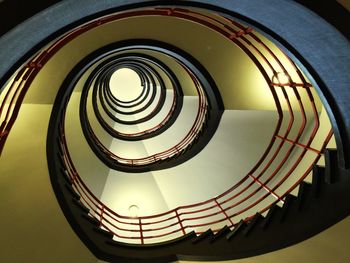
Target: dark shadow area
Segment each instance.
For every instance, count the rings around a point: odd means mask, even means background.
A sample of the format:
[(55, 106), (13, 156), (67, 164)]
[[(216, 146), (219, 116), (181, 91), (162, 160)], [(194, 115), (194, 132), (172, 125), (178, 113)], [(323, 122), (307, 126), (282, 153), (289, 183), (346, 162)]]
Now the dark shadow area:
[(0, 35), (3, 35), (18, 24), (24, 21), (32, 16), (37, 13), (43, 10), (56, 3), (60, 2), (60, 0), (37, 0), (33, 1), (21, 0), (5, 0), (0, 3)]
[[(62, 1), (63, 0), (37, 0), (33, 1), (21, 0), (3, 0), (0, 4), (0, 35), (2, 35), (18, 24), (29, 18), (35, 14), (47, 8), (52, 5)], [(310, 0), (294, 0), (315, 12), (339, 30), (344, 35), (350, 40), (350, 27), (348, 26), (350, 23), (350, 13), (340, 4), (335, 0), (324, 0), (320, 1)]]

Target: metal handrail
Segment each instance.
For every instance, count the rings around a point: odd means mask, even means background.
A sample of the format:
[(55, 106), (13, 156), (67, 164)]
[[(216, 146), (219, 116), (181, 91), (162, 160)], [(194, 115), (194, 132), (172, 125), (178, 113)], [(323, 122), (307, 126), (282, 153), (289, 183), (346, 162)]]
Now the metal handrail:
[[(156, 215), (140, 217), (131, 217), (118, 214), (103, 203), (92, 193), (76, 171), (67, 147), (64, 131), (64, 119), (61, 120), (61, 130), (60, 145), (63, 155), (61, 156), (67, 175), (70, 179), (75, 190), (81, 197), (81, 202), (90, 209), (90, 216), (94, 217), (99, 220), (101, 227), (111, 232), (119, 241), (130, 242), (134, 240), (141, 244), (156, 242), (160, 238), (172, 239), (175, 234), (181, 236), (193, 230), (198, 234), (202, 233), (201, 227), (213, 228), (214, 232), (219, 230), (217, 224), (226, 223), (230, 228), (234, 228), (240, 219), (250, 220), (256, 212), (265, 212), (276, 203), (284, 201), (285, 196), (295, 189), (306, 177), (320, 158), (332, 135), (331, 129), (325, 137), (319, 138), (320, 124), (318, 110), (310, 90), (312, 86), (291, 60), (290, 64), (300, 78), (295, 82), (288, 71), (269, 48), (254, 34), (253, 30), (227, 18), (217, 15), (213, 18), (188, 9), (162, 8), (120, 12), (88, 23), (66, 34), (47, 49), (41, 52), (20, 69), (10, 86), (0, 108), (0, 155), (7, 137), (16, 118), (26, 93), (36, 75), (49, 59), (64, 45), (77, 36), (93, 28), (105, 23), (126, 17), (142, 15), (158, 15), (171, 16), (198, 22), (218, 32), (229, 39), (246, 53), (256, 65), (264, 77), (274, 98), (279, 118), (275, 131), (266, 150), (251, 171), (236, 184), (226, 191), (218, 196), (199, 203), (178, 207), (169, 211)], [(305, 154), (310, 152), (316, 155), (309, 163), (304, 170), (282, 194), (277, 194), (276, 190), (288, 180), (299, 165)], [(271, 58), (280, 65), (288, 77), (289, 83), (279, 83), (273, 82), (267, 72), (272, 71), (274, 75), (278, 72), (270, 62)], [(304, 108), (304, 102), (311, 104), (313, 117), (313, 128), (310, 134), (305, 133), (305, 128), (308, 122)], [(303, 121), (295, 138), (289, 138), (290, 133), (295, 124), (295, 114), (301, 115)], [(281, 102), (285, 102), (287, 106), (287, 112), (290, 119), (287, 127), (283, 134), (281, 130), (284, 114)], [(294, 111), (286, 88), (292, 90), (299, 103), (299, 111)], [(250, 210), (267, 198), (272, 196), (273, 200), (246, 215)], [(316, 137), (322, 140), (322, 145), (317, 149), (311, 146)], [(283, 167), (292, 161), (293, 154), (297, 158), (287, 172), (283, 172)], [(298, 89), (306, 90), (308, 97), (308, 101), (303, 101)], [(286, 145), (290, 145), (285, 155), (281, 149)], [(302, 152), (298, 155), (294, 154), (296, 148), (301, 148)], [(265, 193), (254, 200), (250, 200), (261, 192)], [(306, 142), (301, 142), (301, 137), (307, 135)], [(270, 168), (275, 166), (273, 172), (268, 174)], [(279, 173), (283, 173), (282, 178), (276, 178)], [(10, 103), (5, 114), (6, 102)], [(189, 145), (186, 139), (184, 146)], [(278, 90), (282, 93), (282, 97), (278, 94)], [(268, 173), (267, 179), (262, 177)], [(265, 51), (270, 57), (264, 55)]]
[[(283, 84), (268, 82), (270, 89), (280, 88), (282, 90), (283, 98), (287, 104), (288, 110), (291, 117), (287, 128), (282, 137), (279, 135), (280, 125), (276, 129), (272, 141), (270, 149), (277, 141), (277, 139), (281, 139), (276, 151), (272, 154), (271, 158), (265, 165), (263, 169), (255, 178), (251, 183), (233, 196), (227, 197), (254, 173), (268, 155), (269, 151), (264, 156), (258, 163), (241, 182), (233, 187), (222, 195), (204, 202), (187, 206), (180, 207), (161, 214), (145, 217), (134, 218), (125, 216), (120, 216), (110, 209), (108, 212), (109, 219), (126, 219), (131, 222), (123, 222), (124, 225), (140, 225), (140, 229), (121, 229), (109, 221), (101, 222), (101, 226), (113, 233), (117, 239), (126, 239), (139, 240), (142, 244), (147, 240), (163, 237), (176, 233), (185, 234), (188, 229), (214, 225), (221, 222), (226, 222), (231, 227), (235, 226), (233, 219), (244, 213), (258, 204), (269, 196), (274, 196), (277, 200), (259, 211), (264, 212), (276, 202), (283, 202), (284, 197), (294, 189), (309, 173), (314, 165), (318, 160), (332, 135), (332, 131), (330, 131), (325, 139), (322, 148), (317, 150), (310, 146), (319, 128), (319, 121), (318, 114), (314, 100), (310, 91), (311, 85), (302, 76), (301, 78), (302, 83), (295, 83)], [(298, 165), (307, 151), (312, 151), (316, 153), (317, 157), (310, 165), (298, 180), (283, 194), (279, 196), (273, 192), (288, 179)], [(308, 94), (312, 107), (315, 120), (313, 130), (306, 144), (299, 143), (299, 140), (304, 133), (307, 122), (305, 108), (301, 100), (297, 87), (301, 87), (307, 89)], [(299, 100), (299, 108), (303, 121), (300, 127), (296, 138), (292, 140), (287, 138), (295, 122), (294, 117), (295, 114), (288, 94), (284, 88), (291, 87), (295, 95)], [(304, 150), (292, 167), (273, 187), (268, 188), (267, 185), (280, 171), (290, 157), (295, 147), (302, 147)], [(266, 171), (275, 161), (285, 143), (291, 144), (285, 156), (274, 171), (267, 180), (260, 182), (259, 180)], [(240, 205), (262, 190), (270, 189), (264, 195), (242, 209), (233, 213), (230, 210)], [(268, 67), (276, 74), (277, 71), (272, 67), (272, 65), (259, 49), (254, 47)], [(267, 46), (263, 46), (273, 58), (277, 60), (283, 71), (291, 78), (284, 66)], [(212, 218), (218, 215), (222, 215), (222, 218), (202, 223), (190, 223), (197, 220)], [(116, 233), (113, 227), (120, 231), (136, 233), (141, 234), (137, 237), (133, 236), (127, 236)], [(242, 198), (240, 197), (252, 187), (257, 181), (259, 182), (259, 187)], [(154, 225), (165, 222), (169, 223), (165, 226), (148, 229), (145, 227)], [(199, 214), (216, 208), (220, 208), (220, 211), (214, 211), (198, 216)], [(241, 32), (240, 37), (247, 43), (252, 44), (251, 41), (247, 40)], [(283, 116), (282, 108), (279, 103), (275, 102), (279, 107), (279, 115)], [(160, 234), (146, 235), (150, 232), (155, 233), (161, 230), (164, 232)], [(298, 68), (293, 64), (294, 68), (301, 77), (302, 75)], [(153, 219), (153, 222), (142, 223), (143, 221)], [(247, 34), (252, 35), (252, 30), (246, 30)], [(227, 203), (231, 204), (224, 208), (221, 207)], [(175, 226), (179, 227), (174, 230), (169, 230)], [(166, 219), (160, 220), (163, 216), (168, 216)], [(187, 215), (192, 217), (180, 219)], [(253, 216), (249, 216), (244, 219), (248, 220)], [(253, 39), (258, 40), (255, 34)], [(105, 212), (107, 206), (103, 205)], [(227, 199), (217, 201), (225, 197)], [(260, 63), (260, 68), (264, 68)], [(241, 198), (233, 203), (237, 198)], [(197, 230), (197, 234), (202, 233)]]
[[(115, 154), (102, 144), (95, 134), (88, 120), (86, 120), (88, 129), (96, 145), (98, 145), (102, 150), (104, 152), (108, 154), (110, 158), (122, 164), (126, 164), (134, 166), (140, 165), (145, 165), (149, 164), (169, 158), (173, 157), (173, 156), (182, 152), (195, 140), (202, 129), (205, 122), (208, 109), (208, 102), (202, 87), (200, 83), (191, 71), (185, 67), (185, 65), (179, 62), (190, 75), (195, 85), (196, 89), (198, 93), (199, 103), (198, 109), (195, 121), (191, 128), (185, 137), (178, 143), (174, 146), (169, 149), (146, 157), (140, 158), (129, 158), (121, 157)], [(168, 115), (171, 115), (172, 111), (170, 111)], [(158, 125), (160, 129), (161, 126)]]

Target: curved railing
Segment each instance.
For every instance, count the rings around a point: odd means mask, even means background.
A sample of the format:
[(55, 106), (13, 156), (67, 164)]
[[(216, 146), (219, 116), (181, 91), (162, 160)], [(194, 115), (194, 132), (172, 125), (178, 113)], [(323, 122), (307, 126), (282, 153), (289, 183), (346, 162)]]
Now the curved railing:
[[(118, 118), (112, 111), (109, 111), (105, 104), (102, 101), (100, 96), (101, 105), (108, 117), (116, 123), (126, 124), (127, 125), (131, 125), (141, 123), (146, 121), (152, 118), (161, 110), (165, 100), (165, 86), (160, 84), (160, 94), (159, 99), (156, 105), (152, 111), (148, 115), (144, 116), (132, 121), (128, 120), (125, 120), (121, 118), (120, 114), (118, 114)], [(106, 88), (107, 84), (105, 83), (106, 73), (107, 75), (106, 69), (101, 69), (99, 74), (96, 78), (94, 87), (93, 96), (95, 113), (97, 116), (98, 109), (96, 106), (97, 90), (102, 88)], [(156, 83), (153, 79), (152, 84), (152, 91), (151, 95), (148, 99), (147, 103), (146, 103), (141, 107), (137, 107), (137, 109), (142, 111), (149, 108), (153, 102), (157, 92), (157, 88)], [(131, 60), (137, 60), (138, 56), (130, 57), (131, 56), (123, 58), (126, 60), (130, 59)], [(158, 74), (150, 67), (147, 69), (155, 75)], [(114, 107), (118, 106), (114, 100)], [(103, 67), (111, 67), (107, 65)], [(134, 107), (138, 105), (136, 104)], [(118, 61), (118, 59), (115, 60)]]
[[(164, 160), (172, 157), (186, 150), (189, 145), (197, 138), (199, 134), (202, 130), (206, 119), (207, 114), (208, 102), (204, 91), (200, 83), (197, 79), (192, 72), (183, 65), (184, 68), (188, 73), (191, 77), (198, 93), (199, 104), (197, 114), (194, 123), (189, 131), (185, 137), (178, 143), (174, 146), (167, 150), (148, 156), (141, 158), (134, 159), (121, 157), (117, 155), (112, 152), (105, 146), (103, 144), (95, 134), (87, 118), (86, 120), (88, 129), (90, 134), (93, 138), (95, 144), (101, 148), (103, 152), (107, 153), (110, 158), (122, 164), (126, 164), (136, 166), (147, 165), (155, 162)], [(158, 129), (162, 127), (165, 122), (170, 118), (175, 109), (175, 104), (176, 100), (174, 99), (172, 104), (173, 104), (168, 114), (164, 120), (159, 124), (152, 129), (153, 131)]]
[[(127, 103), (123, 106), (123, 102), (118, 101), (112, 93), (109, 85), (104, 89), (102, 94), (100, 93), (99, 97), (102, 98), (107, 102), (108, 106), (116, 112), (122, 114), (134, 114), (139, 112), (143, 110), (141, 107), (136, 110), (128, 111), (122, 111), (118, 108), (134, 108), (138, 106), (144, 102), (147, 98), (149, 93), (151, 83), (152, 85), (156, 82), (153, 77), (145, 68), (142, 64), (133, 61), (131, 62), (120, 64), (113, 69), (117, 70), (122, 67), (127, 68), (133, 70), (139, 74), (143, 76), (141, 84), (142, 82), (143, 89), (139, 97), (131, 101), (133, 103)], [(113, 73), (108, 76), (108, 81), (109, 81)]]
[(142, 103), (143, 99), (142, 99), (147, 92), (146, 91), (145, 85), (150, 76), (147, 71), (142, 70), (143, 67), (134, 62), (125, 63), (121, 68), (121, 65), (116, 66), (108, 77), (109, 82), (114, 72), (118, 70), (118, 69), (125, 68), (129, 69), (135, 72), (138, 76), (140, 80), (141, 86), (143, 87), (141, 93), (135, 98), (128, 101), (124, 101), (117, 98), (113, 93), (109, 87), (108, 92), (108, 96), (113, 103), (119, 107), (124, 108), (129, 108), (137, 106)]
[(15, 122), (24, 99), (24, 97), (30, 86), (35, 77), (43, 66), (48, 60), (50, 57), (45, 50), (38, 54), (21, 68), (15, 75), (15, 78), (11, 80), (7, 88), (3, 90), (2, 94), (5, 94), (1, 102), (0, 109), (0, 156), (5, 145), (6, 140)]
[[(168, 121), (173, 117), (175, 109), (177, 106), (182, 105), (182, 102), (179, 102), (181, 94), (179, 94), (179, 87), (175, 87), (176, 83), (175, 80), (171, 79), (172, 88), (173, 94), (172, 104), (167, 114), (164, 119), (162, 119), (160, 123), (152, 127), (139, 132), (129, 133), (124, 133), (117, 130), (112, 127), (106, 123), (101, 116), (98, 109), (97, 100), (97, 92), (99, 96), (100, 103), (105, 112), (109, 111), (104, 103), (106, 101), (111, 108), (115, 111), (112, 105), (108, 103), (108, 99), (103, 95), (108, 88), (105, 82), (100, 80), (96, 80), (94, 84), (94, 93), (92, 98), (96, 117), (100, 122), (103, 127), (112, 133), (112, 136), (120, 137), (129, 139), (136, 138), (143, 138), (143, 135), (150, 134), (164, 126), (167, 125)], [(144, 117), (141, 119), (149, 120), (148, 116), (152, 116), (160, 111), (166, 97), (165, 84), (161, 78), (157, 73), (156, 78), (160, 84), (160, 88), (164, 91), (160, 92), (160, 96), (163, 96), (163, 103), (162, 103), (160, 98), (156, 106)], [(143, 112), (142, 111), (144, 107), (143, 105), (140, 110), (140, 107), (133, 111), (135, 113)], [(155, 88), (155, 80), (151, 81), (154, 90)]]
[[(303, 74), (288, 57), (284, 54), (284, 62), (253, 32), (252, 28), (246, 27), (228, 18), (218, 15), (208, 15), (186, 9), (168, 8), (158, 8), (149, 10), (125, 12), (105, 17), (89, 23), (67, 34), (21, 69), (8, 90), (5, 101), (9, 101), (6, 115), (4, 101), (1, 107), (0, 116), (3, 120), (1, 127), (1, 145), (3, 145), (17, 115), (25, 93), (37, 73), (49, 58), (63, 45), (78, 35), (92, 28), (116, 19), (136, 15), (161, 15), (177, 17), (202, 24), (214, 30), (229, 39), (249, 56), (263, 76), (274, 98), (279, 119), (270, 142), (262, 156), (250, 171), (236, 184), (220, 195), (202, 202), (176, 208), (161, 214), (141, 217), (132, 217), (120, 215), (101, 202), (89, 189), (77, 172), (68, 151), (64, 131), (64, 119), (62, 119), (60, 128), (61, 134), (59, 141), (62, 153), (61, 157), (66, 170), (66, 174), (72, 183), (75, 190), (81, 197), (81, 202), (90, 209), (90, 216), (99, 220), (101, 227), (114, 235), (116, 240), (128, 243), (136, 242), (141, 244), (158, 242), (163, 239), (170, 240), (178, 236), (182, 236), (189, 232), (194, 231), (199, 234), (211, 227), (214, 232), (226, 225), (232, 229), (241, 220), (249, 220), (257, 212), (264, 213), (273, 205), (284, 201), (285, 196), (293, 191), (309, 174), (322, 155), (324, 150), (332, 136), (332, 129), (324, 133), (320, 119), (321, 108), (316, 104), (315, 96), (312, 91), (313, 87), (306, 79)], [(151, 158), (163, 158), (169, 154), (177, 153), (178, 149), (171, 149), (164, 155), (159, 155)], [(126, 164), (135, 165), (134, 161), (124, 160)], [(322, 143), (317, 147), (313, 145), (316, 140)], [(139, 164), (154, 160), (144, 159)], [(298, 127), (298, 117), (301, 121)], [(203, 103), (204, 109), (208, 105)], [(281, 76), (286, 79), (281, 81)], [(194, 138), (189, 136), (189, 140)]]

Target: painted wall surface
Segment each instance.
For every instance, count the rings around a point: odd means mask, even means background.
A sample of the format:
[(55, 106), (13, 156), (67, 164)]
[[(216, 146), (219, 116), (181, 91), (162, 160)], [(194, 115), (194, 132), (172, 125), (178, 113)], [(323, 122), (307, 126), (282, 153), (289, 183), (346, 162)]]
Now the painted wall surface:
[[(81, 58), (93, 50), (117, 39), (128, 39), (139, 35), (173, 43), (197, 57), (212, 73), (222, 91), (226, 107), (234, 109), (271, 109), (271, 99), (257, 70), (241, 51), (233, 48), (215, 33), (194, 23), (190, 26), (186, 23), (170, 18), (160, 21), (158, 16), (146, 22), (143, 18), (131, 19), (102, 26), (80, 37), (68, 45), (43, 68), (26, 98), (26, 103), (37, 103), (23, 105), (18, 119), (9, 137), (1, 158), (0, 167), (1, 174), (0, 209), (7, 212), (1, 221), (5, 225), (11, 226), (1, 234), (6, 237), (1, 240), (3, 262), (26, 262), (30, 254), (32, 262), (74, 262), (97, 262), (82, 244), (70, 228), (58, 206), (51, 188), (46, 166), (45, 141), (51, 106), (64, 77)], [(144, 196), (151, 197), (144, 206), (140, 205), (141, 213), (164, 211), (181, 203), (189, 203), (188, 196), (195, 202), (209, 196), (214, 196), (227, 188), (227, 180), (231, 183), (247, 170), (265, 147), (275, 123), (275, 116), (268, 111), (251, 114), (247, 111), (237, 116), (233, 111), (224, 115), (222, 126), (206, 149), (188, 163), (188, 167), (168, 169), (164, 174), (156, 172), (139, 177), (105, 171), (104, 176), (108, 184), (100, 183), (96, 192), (101, 193), (104, 201), (114, 203), (120, 195), (132, 204), (145, 200)], [(242, 261), (247, 262), (334, 262), (333, 255), (339, 255), (338, 262), (347, 262), (350, 257), (344, 245), (348, 243), (348, 219), (334, 227), (336, 233), (323, 236), (313, 243), (302, 243), (290, 249)], [(90, 154), (88, 149), (77, 141), (74, 154), (77, 160), (82, 158), (80, 150)], [(126, 213), (129, 204), (116, 202), (115, 207)], [(160, 22), (169, 28), (169, 32), (159, 31), (156, 27)], [(71, 130), (70, 138), (83, 138), (77, 130)], [(198, 188), (195, 195), (187, 195), (194, 185)], [(185, 175), (188, 185), (183, 185), (181, 177), (173, 174)], [(183, 192), (178, 197), (187, 196), (185, 200), (173, 198), (179, 191)], [(144, 195), (136, 190), (135, 183), (145, 190)], [(182, 37), (178, 38), (172, 34), (174, 30), (183, 33)], [(203, 191), (202, 183), (209, 183), (212, 187)], [(155, 148), (146, 146), (139, 151), (147, 152)], [(254, 106), (247, 106), (248, 96), (251, 102), (256, 98)], [(198, 171), (198, 175), (186, 173), (189, 169)], [(90, 162), (96, 172), (101, 172), (98, 166)], [(148, 30), (140, 29), (139, 23), (144, 23)], [(245, 74), (254, 74), (254, 78), (244, 78)], [(239, 149), (239, 152), (226, 154), (233, 149)], [(255, 132), (259, 124), (259, 141)], [(246, 87), (253, 87), (252, 92), (247, 92)], [(198, 44), (205, 48), (196, 50)], [(124, 27), (128, 27), (131, 31), (125, 32)], [(218, 176), (217, 168), (223, 169)], [(222, 153), (213, 156), (213, 151)], [(77, 109), (76, 99), (73, 109)], [(194, 41), (188, 41), (190, 35)], [(12, 247), (17, 247), (15, 254)], [(209, 163), (213, 168), (206, 167)], [(52, 239), (56, 242), (46, 242)], [(81, 42), (88, 43), (82, 46)]]
[[(167, 201), (169, 207), (174, 208), (178, 206), (203, 201), (215, 196), (225, 191), (246, 175), (249, 170), (262, 154), (267, 144), (270, 140), (276, 121), (276, 116), (274, 112), (266, 111), (225, 111), (218, 129), (213, 137), (206, 147), (197, 155), (183, 164), (169, 169), (153, 172), (164, 197)], [(259, 136), (256, 135), (259, 130)]]
[(0, 160), (0, 208), (2, 212), (1, 223), (2, 227), (0, 240), (1, 262), (11, 262), (15, 263), (26, 262), (43, 262), (58, 263), (65, 262), (70, 263), (81, 262), (92, 263), (97, 261), (79, 239), (66, 220), (59, 206), (51, 186), (46, 157), (46, 139), (48, 123), (52, 106), (47, 104), (41, 105), (26, 104), (22, 106), (17, 120), (8, 138)]
[[(140, 200), (135, 204), (146, 209), (140, 211), (140, 216), (164, 212), (177, 207), (204, 201), (219, 195), (237, 183), (247, 174), (262, 155), (271, 139), (277, 122), (277, 113), (273, 111), (249, 111), (225, 111), (219, 127), (215, 135), (205, 148), (197, 155), (183, 164), (167, 169), (149, 173), (129, 174), (130, 189), (124, 184), (128, 175), (114, 171), (109, 175), (103, 196), (107, 205), (111, 204), (116, 211), (122, 211), (128, 213), (127, 206), (134, 204), (136, 199)], [(181, 133), (184, 129), (181, 125), (175, 125), (163, 134), (153, 139), (128, 145), (128, 142), (123, 144), (116, 140), (112, 144), (110, 150), (117, 149), (130, 157), (143, 156), (156, 152), (174, 136)], [(276, 189), (276, 194), (282, 194), (290, 188), (300, 177), (317, 155), (309, 151), (302, 162), (283, 185)], [(290, 163), (285, 164), (268, 186), (272, 188), (286, 174), (297, 159), (303, 149), (295, 146), (290, 158)], [(289, 143), (285, 143), (275, 161), (260, 179), (263, 183), (278, 166), (291, 146)], [(262, 202), (233, 220), (235, 221), (250, 216), (276, 200), (274, 196), (270, 195)], [(324, 111), (321, 117), (322, 123), (319, 134), (312, 147), (320, 147), (330, 128), (330, 124), (326, 121)], [(300, 115), (295, 114), (294, 127), (287, 138), (294, 139), (297, 135), (302, 122)], [(136, 198), (132, 196), (148, 196), (150, 192), (146, 186), (147, 182), (157, 188), (148, 199)], [(245, 202), (251, 202), (266, 194), (266, 189), (262, 188), (250, 199)], [(231, 214), (238, 211), (247, 204), (245, 203), (229, 210)], [(282, 123), (282, 132), (288, 126), (289, 118), (285, 117)], [(312, 132), (313, 127), (311, 124), (305, 128), (307, 135)], [(249, 192), (259, 188), (260, 184), (254, 183)], [(120, 185), (118, 185), (118, 174), (123, 174)], [(223, 226), (229, 222), (218, 223), (218, 228)], [(308, 120), (312, 123), (312, 115), (307, 115)], [(111, 184), (118, 189), (113, 193)], [(187, 107), (184, 113), (188, 113), (192, 110)], [(201, 220), (206, 223), (214, 218)], [(251, 178), (246, 181), (246, 184), (253, 182)], [(260, 170), (253, 173), (256, 177)], [(189, 102), (187, 97), (185, 101)]]
[[(165, 170), (134, 174), (115, 171), (111, 170), (105, 185), (102, 196), (102, 201), (119, 214), (130, 216), (128, 209), (131, 205), (136, 205), (140, 208), (139, 215), (145, 216), (165, 212), (176, 207), (204, 201), (220, 194), (242, 179), (261, 156), (270, 140), (276, 124), (277, 118), (276, 113), (272, 111), (225, 111), (220, 126), (213, 138), (205, 148), (196, 156), (181, 165)], [(146, 155), (157, 150), (169, 141), (170, 137), (180, 135), (184, 129), (183, 124), (171, 127), (163, 137), (148, 141), (140, 142), (129, 148), (117, 141), (112, 143), (110, 150), (116, 148), (129, 156), (140, 155)], [(204, 219), (195, 223), (202, 223), (214, 220), (213, 217)], [(268, 204), (263, 202), (253, 209), (261, 209)], [(221, 228), (228, 223), (224, 221), (213, 227)], [(262, 188), (255, 197), (256, 198), (266, 193)], [(270, 195), (265, 202), (272, 202), (276, 200)], [(191, 114), (191, 108), (187, 107), (183, 114)], [(242, 215), (242, 218), (256, 212), (248, 211)], [(185, 99), (186, 103), (191, 102), (191, 97)], [(188, 231), (193, 230), (201, 231), (206, 229), (188, 229)], [(254, 184), (253, 189), (257, 188), (259, 184)], [(238, 210), (242, 206), (234, 208)]]
[[(101, 197), (103, 189), (109, 173), (109, 168), (104, 165), (95, 155), (86, 141), (80, 124), (79, 111), (79, 106), (81, 94), (80, 92), (73, 92), (67, 108), (65, 122), (65, 130), (68, 149), (77, 171), (87, 185), (97, 197)], [(105, 143), (109, 146), (113, 139), (105, 133), (96, 131), (97, 136)], [(94, 126), (98, 124), (96, 119), (92, 119)]]

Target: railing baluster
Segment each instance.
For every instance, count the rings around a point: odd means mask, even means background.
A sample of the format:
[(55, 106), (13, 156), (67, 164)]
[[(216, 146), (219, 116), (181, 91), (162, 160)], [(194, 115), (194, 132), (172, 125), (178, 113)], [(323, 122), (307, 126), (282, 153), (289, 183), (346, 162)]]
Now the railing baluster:
[(275, 134), (275, 137), (285, 141), (293, 145), (299, 146), (300, 147), (314, 152), (318, 154), (322, 153), (318, 150), (306, 145), (299, 143), (296, 141), (294, 141), (277, 134), (276, 136)]
[(227, 215), (226, 211), (225, 211), (217, 200), (218, 199), (214, 199), (214, 200), (216, 204), (224, 215), (227, 220), (231, 223), (231, 226), (234, 226), (234, 224), (231, 218)]
[(186, 232), (184, 227), (183, 226), (182, 222), (180, 218), (180, 216), (177, 209), (176, 208), (175, 213), (181, 228), (181, 230), (184, 236), (185, 234), (186, 236)]
[(141, 244), (144, 244), (144, 240), (142, 227), (142, 223), (141, 218), (139, 218), (139, 222), (140, 236)]
[(261, 181), (251, 174), (248, 175), (255, 181), (253, 182), (255, 182), (259, 185), (266, 191), (269, 193), (275, 198), (281, 202), (284, 203), (283, 197), (282, 199), (279, 195), (278, 195), (265, 184), (261, 182)]
[[(81, 189), (80, 194), (87, 205), (91, 207), (92, 203), (95, 207), (96, 217), (101, 216), (99, 221), (101, 227), (103, 223), (110, 225), (112, 220), (118, 221), (119, 219), (128, 218), (126, 217), (120, 216), (106, 206), (102, 204), (100, 200), (91, 193), (78, 174), (75, 169), (72, 161), (70, 158), (65, 139), (64, 132), (64, 125), (61, 129), (63, 145), (62, 146), (64, 154), (64, 160), (66, 164), (67, 172), (71, 175), (75, 189)], [(16, 87), (17, 89), (14, 94), (4, 121), (0, 128), (0, 153), (8, 133), (13, 125), (11, 125), (3, 131), (5, 127), (7, 116), (11, 114), (12, 115), (17, 112), (12, 110), (15, 104), (20, 102), (17, 97), (17, 90), (24, 94), (25, 94), (26, 90), (20, 90), (21, 86), (13, 84), (9, 90), (9, 92)], [(200, 132), (200, 123), (196, 123), (198, 124), (193, 126), (191, 132), (183, 141), (172, 149), (153, 156), (154, 161), (161, 158), (165, 158), (169, 155), (182, 151), (187, 142), (191, 142), (191, 138), (196, 136), (190, 136), (199, 132)], [(40, 55), (41, 59), (36, 59), (34, 63), (32, 60), (29, 64), (30, 68), (39, 70), (53, 54), (57, 52), (59, 47), (65, 45), (65, 38), (61, 38), (63, 39), (56, 43), (46, 52), (48, 54)], [(310, 147), (312, 140), (306, 144), (302, 144), (297, 141), (292, 141), (285, 136), (281, 136), (276, 133), (274, 137), (285, 141), (292, 144), (315, 152), (320, 155), (330, 139), (332, 135), (332, 131), (330, 131), (322, 147), (318, 150)], [(283, 197), (287, 193), (294, 189), (295, 185), (288, 190), (283, 195), (279, 196), (274, 192), (276, 188), (269, 188), (266, 183), (262, 183), (259, 179), (260, 176), (253, 176), (252, 173), (247, 175), (247, 178), (252, 177), (255, 182), (277, 199), (283, 202)], [(238, 196), (235, 195), (234, 198), (222, 200), (218, 202), (219, 197), (205, 201), (206, 205), (215, 201), (216, 205), (220, 210), (217, 214), (223, 213), (225, 215), (225, 219), (219, 219), (223, 221), (228, 220), (232, 226), (234, 225), (233, 220), (229, 217), (227, 212), (222, 208), (222, 204), (232, 200)], [(140, 232), (140, 238), (141, 244), (144, 244), (144, 232), (150, 231), (150, 228), (143, 229), (141, 218), (138, 218), (138, 222), (129, 223), (129, 225), (133, 225), (132, 233)], [(292, 82), (285, 84), (271, 83), (269, 85), (285, 87), (285, 86), (310, 88), (311, 86), (302, 79), (303, 83), (298, 83)], [(14, 80), (17, 81), (23, 77), (23, 81), (27, 79), (31, 73), (37, 74), (38, 72), (29, 71), (27, 68), (23, 68), (17, 75)], [(207, 117), (209, 116), (204, 114), (209, 107), (209, 106), (205, 100), (201, 100), (198, 111), (203, 114), (198, 116), (205, 115), (201, 121), (205, 122)], [(145, 160), (139, 159), (132, 160), (118, 159), (125, 163), (135, 165), (146, 163), (148, 161), (152, 161), (152, 158), (146, 158)], [(175, 212), (178, 223), (182, 229), (177, 229), (178, 233), (181, 230), (184, 235), (186, 234), (185, 228), (183, 225), (183, 221), (188, 220), (187, 218), (182, 221), (179, 214), (178, 209), (169, 212), (168, 214)], [(264, 57), (262, 52), (253, 45), (252, 47), (255, 48), (258, 53), (256, 57), (260, 57), (260, 60), (264, 60), (266, 64), (276, 72), (269, 62), (268, 58)], [(75, 30), (65, 36), (69, 40), (73, 34), (78, 35), (86, 31)], [(195, 215), (216, 207), (213, 205), (212, 207), (199, 210), (196, 212), (190, 211)], [(273, 59), (278, 61), (273, 52), (266, 46), (265, 48)], [(170, 219), (165, 219), (161, 222), (166, 222), (175, 221), (173, 226), (177, 226), (174, 215)], [(241, 35), (244, 33), (250, 34), (252, 29), (244, 29), (247, 31), (236, 31), (237, 34)], [(226, 196), (236, 188), (232, 187), (230, 190), (220, 195), (220, 198)], [(274, 156), (263, 171), (264, 173), (270, 165), (276, 160)], [(202, 205), (204, 205), (199, 203), (188, 206), (188, 208), (193, 209)], [(159, 215), (155, 215), (148, 217), (157, 220), (166, 213)], [(257, 170), (267, 155), (258, 162), (254, 170)], [(190, 74), (196, 86), (201, 84)], [(0, 109), (0, 117), (5, 104), (6, 97)], [(258, 43), (263, 44), (254, 34), (251, 34)], [(203, 96), (203, 92), (199, 89), (199, 100)], [(122, 238), (138, 239), (137, 235), (132, 237), (124, 237)], [(245, 210), (241, 210), (233, 215), (237, 216)], [(216, 222), (208, 222), (202, 225), (208, 225), (213, 224)], [(154, 220), (151, 224), (148, 220), (144, 225), (154, 224)], [(28, 87), (32, 80), (28, 78), (27, 83)], [(314, 134), (310, 137), (313, 139), (316, 135), (316, 128)], [(96, 25), (100, 24), (102, 22), (97, 20)], [(150, 239), (151, 235), (147, 235), (146, 238)], [(258, 69), (265, 70), (262, 66)], [(262, 64), (260, 63), (256, 58), (256, 63)], [(7, 97), (13, 93), (7, 93)], [(274, 100), (279, 101), (278, 96)], [(173, 102), (172, 111), (175, 108)], [(186, 223), (186, 227), (190, 227), (190, 225)], [(233, 204), (237, 207), (238, 202)], [(174, 15), (172, 9), (170, 13)], [(191, 13), (187, 13), (188, 18)], [(137, 225), (139, 225), (139, 230), (137, 230)], [(281, 184), (285, 181), (282, 181), (278, 184)], [(83, 198), (87, 196), (87, 200)], [(97, 210), (101, 207), (100, 211)], [(158, 236), (152, 236), (153, 238)], [(169, 113), (167, 118), (169, 118)], [(164, 229), (168, 227), (167, 225)], [(302, 74), (300, 74), (301, 78)], [(161, 127), (160, 123), (159, 127)]]
[(101, 212), (100, 215), (100, 221), (99, 219), (100, 226), (102, 226), (103, 216), (105, 208), (105, 206), (102, 206)]

